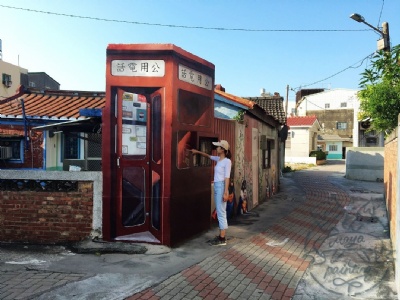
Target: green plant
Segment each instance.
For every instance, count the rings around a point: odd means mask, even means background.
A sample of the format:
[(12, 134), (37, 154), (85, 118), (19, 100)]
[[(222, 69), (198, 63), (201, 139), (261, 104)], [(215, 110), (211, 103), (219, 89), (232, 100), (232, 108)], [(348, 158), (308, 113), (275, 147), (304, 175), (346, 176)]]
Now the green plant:
[(239, 122), (242, 122), (244, 119), (245, 111), (243, 110), (239, 110), (241, 111), (238, 111), (236, 115), (232, 118), (235, 120)]
[(323, 151), (318, 150), (316, 151), (311, 151), (309, 155), (309, 157), (316, 157), (317, 160), (325, 160), (326, 158), (326, 153)]
[(282, 171), (282, 173), (286, 173), (293, 172), (296, 171), (289, 166), (285, 166)]
[(370, 130), (375, 130), (384, 132), (388, 135), (398, 124), (398, 115), (400, 111), (400, 44), (392, 48), (391, 52), (380, 51), (375, 54), (371, 63), (371, 67), (365, 70), (361, 75), (360, 86), (363, 89), (357, 93), (360, 100), (360, 108), (359, 119), (371, 118), (371, 124)]

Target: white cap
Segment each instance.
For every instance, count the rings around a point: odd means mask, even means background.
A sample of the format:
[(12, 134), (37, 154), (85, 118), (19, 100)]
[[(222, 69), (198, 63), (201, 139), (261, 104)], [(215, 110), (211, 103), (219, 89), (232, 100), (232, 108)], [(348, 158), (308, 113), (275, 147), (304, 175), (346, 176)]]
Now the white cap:
[(229, 144), (226, 140), (222, 140), (219, 142), (213, 142), (212, 141), (213, 145), (222, 147), (223, 148), (226, 150), (229, 150)]

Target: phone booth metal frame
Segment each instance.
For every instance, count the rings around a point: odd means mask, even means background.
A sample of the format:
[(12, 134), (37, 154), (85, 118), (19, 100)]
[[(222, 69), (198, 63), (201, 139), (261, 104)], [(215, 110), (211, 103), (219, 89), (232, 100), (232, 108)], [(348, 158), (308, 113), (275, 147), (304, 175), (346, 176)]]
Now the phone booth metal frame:
[(210, 150), (211, 142), (218, 139), (214, 134), (214, 86), (215, 68), (213, 64), (172, 44), (110, 44), (107, 48), (106, 77), (106, 105), (103, 111), (102, 131), (103, 209), (103, 240), (114, 240), (152, 243), (173, 246), (209, 228), (210, 223), (212, 164), (190, 153), (191, 148)]

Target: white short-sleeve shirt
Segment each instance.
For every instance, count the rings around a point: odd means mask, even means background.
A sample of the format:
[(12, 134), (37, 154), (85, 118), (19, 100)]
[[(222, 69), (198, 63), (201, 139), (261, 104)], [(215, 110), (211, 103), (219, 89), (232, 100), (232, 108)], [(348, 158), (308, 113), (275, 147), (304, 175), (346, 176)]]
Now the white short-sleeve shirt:
[(219, 156), (210, 156), (210, 159), (217, 162), (217, 163), (214, 170), (214, 182), (218, 182), (226, 180), (224, 179), (226, 178), (230, 178), (231, 168), (231, 160), (227, 158), (225, 158), (221, 160)]

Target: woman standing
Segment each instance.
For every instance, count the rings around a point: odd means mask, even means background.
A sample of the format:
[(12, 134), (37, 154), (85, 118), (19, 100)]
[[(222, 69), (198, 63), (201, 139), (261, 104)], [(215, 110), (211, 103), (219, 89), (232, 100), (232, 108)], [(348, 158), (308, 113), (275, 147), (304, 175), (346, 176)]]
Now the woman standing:
[(229, 188), (231, 168), (231, 155), (229, 150), (229, 146), (228, 141), (222, 140), (219, 142), (213, 142), (213, 146), (217, 146), (217, 156), (213, 156), (201, 151), (194, 149), (190, 150), (194, 154), (199, 154), (212, 160), (217, 162), (215, 166), (214, 173), (214, 198), (217, 214), (219, 224), (220, 234), (214, 239), (210, 241), (210, 245), (226, 245), (226, 231), (228, 227), (227, 219), (226, 210), (227, 201), (229, 196)]

